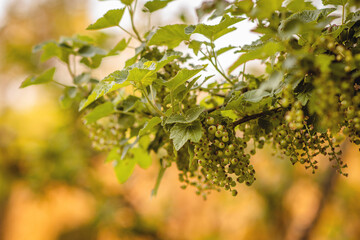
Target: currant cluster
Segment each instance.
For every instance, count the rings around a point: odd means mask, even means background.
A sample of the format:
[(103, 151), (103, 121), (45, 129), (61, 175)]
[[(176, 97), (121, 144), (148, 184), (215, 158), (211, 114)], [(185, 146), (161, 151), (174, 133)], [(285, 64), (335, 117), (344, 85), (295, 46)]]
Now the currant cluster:
[(102, 119), (103, 121), (85, 125), (88, 131), (89, 136), (92, 141), (92, 147), (97, 150), (102, 151), (110, 151), (115, 147), (119, 147), (119, 141), (125, 137), (125, 129), (124, 131), (118, 121), (117, 115), (113, 115), (106, 118)]
[(198, 143), (193, 143), (194, 151), (194, 156), (193, 161), (196, 161), (200, 174), (197, 175), (200, 181), (197, 185), (199, 194), (204, 189), (214, 189), (223, 188), (232, 192), (233, 197), (237, 195), (237, 192), (234, 188), (237, 183), (246, 183), (249, 187), (255, 180), (255, 171), (250, 163), (250, 155), (245, 153), (245, 149), (247, 145), (246, 141), (240, 137), (236, 137), (233, 129), (228, 127), (225, 121), (221, 121), (221, 118), (217, 121), (212, 117), (207, 117), (203, 126), (203, 136)]

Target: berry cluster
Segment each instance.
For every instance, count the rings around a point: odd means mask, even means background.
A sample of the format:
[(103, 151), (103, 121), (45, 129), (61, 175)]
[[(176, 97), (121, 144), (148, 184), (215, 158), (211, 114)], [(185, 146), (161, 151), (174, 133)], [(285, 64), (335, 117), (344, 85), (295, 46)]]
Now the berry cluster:
[(200, 173), (198, 177), (200, 181), (197, 185), (199, 194), (203, 189), (212, 189), (223, 188), (232, 192), (233, 197), (237, 195), (237, 192), (234, 188), (237, 183), (246, 183), (249, 187), (255, 180), (255, 171), (250, 163), (250, 155), (244, 152), (247, 144), (241, 137), (236, 137), (233, 129), (227, 127), (226, 122), (221, 120), (217, 121), (212, 117), (208, 117), (205, 121), (203, 128), (203, 136), (198, 143), (193, 143), (194, 149), (194, 157), (193, 161), (196, 161)]

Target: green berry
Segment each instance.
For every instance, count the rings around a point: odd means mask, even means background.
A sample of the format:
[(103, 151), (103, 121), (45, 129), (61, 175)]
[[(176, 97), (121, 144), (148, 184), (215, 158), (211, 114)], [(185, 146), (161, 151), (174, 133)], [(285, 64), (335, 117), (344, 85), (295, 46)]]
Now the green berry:
[(222, 137), (222, 132), (218, 130), (218, 131), (215, 132), (215, 136), (219, 138)]
[(229, 137), (227, 136), (223, 136), (222, 139), (223, 142), (228, 142), (229, 141)]
[(212, 117), (208, 117), (206, 120), (206, 124), (210, 125), (213, 124), (214, 124), (214, 118)]
[(232, 196), (235, 196), (233, 197), (237, 196), (238, 193), (237, 190), (233, 189), (235, 190), (232, 190)]
[(216, 127), (212, 125), (212, 127), (211, 125), (208, 129), (208, 132), (211, 134), (215, 134), (216, 130)]

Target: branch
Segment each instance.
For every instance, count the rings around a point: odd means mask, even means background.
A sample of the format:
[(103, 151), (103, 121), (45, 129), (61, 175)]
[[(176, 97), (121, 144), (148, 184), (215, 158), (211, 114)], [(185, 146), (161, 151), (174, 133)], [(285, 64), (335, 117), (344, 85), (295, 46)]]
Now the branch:
[(274, 113), (276, 113), (281, 111), (285, 108), (279, 107), (268, 111), (266, 111), (259, 113), (247, 116), (244, 117), (239, 119), (232, 123), (233, 127), (237, 127), (236, 126), (249, 121), (252, 120), (259, 118), (263, 116), (270, 115)]

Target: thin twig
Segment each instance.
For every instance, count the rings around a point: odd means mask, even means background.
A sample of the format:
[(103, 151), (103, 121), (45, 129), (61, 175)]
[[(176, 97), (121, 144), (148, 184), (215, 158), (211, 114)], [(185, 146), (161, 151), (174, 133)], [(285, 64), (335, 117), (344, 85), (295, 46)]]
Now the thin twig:
[(237, 127), (236, 126), (249, 121), (252, 120), (268, 115), (282, 111), (285, 108), (279, 107), (268, 111), (266, 111), (259, 113), (247, 116), (244, 117), (239, 119), (232, 123), (233, 127)]
[(223, 76), (225, 80), (231, 84), (233, 87), (234, 85), (234, 83), (224, 74), (212, 60), (211, 57), (207, 56), (201, 49), (199, 50), (204, 56), (204, 57), (208, 59), (209, 61), (218, 72)]

